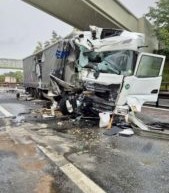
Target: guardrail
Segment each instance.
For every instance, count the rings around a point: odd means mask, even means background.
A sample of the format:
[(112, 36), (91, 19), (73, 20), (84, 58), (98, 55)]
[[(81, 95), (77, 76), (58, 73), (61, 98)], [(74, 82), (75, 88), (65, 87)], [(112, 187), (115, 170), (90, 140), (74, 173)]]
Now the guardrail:
[(169, 82), (162, 82), (161, 84), (161, 88), (159, 93), (157, 102), (156, 103), (156, 107), (160, 106), (159, 105), (159, 99), (169, 99)]

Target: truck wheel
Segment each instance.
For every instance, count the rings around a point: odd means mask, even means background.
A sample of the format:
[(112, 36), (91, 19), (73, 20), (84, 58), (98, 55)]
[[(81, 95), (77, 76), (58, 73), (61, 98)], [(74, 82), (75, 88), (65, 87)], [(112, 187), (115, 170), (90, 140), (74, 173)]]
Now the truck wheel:
[(61, 99), (59, 104), (60, 110), (61, 111), (63, 115), (70, 115), (70, 114), (67, 109), (66, 104), (66, 99), (67, 101), (66, 97), (65, 97)]

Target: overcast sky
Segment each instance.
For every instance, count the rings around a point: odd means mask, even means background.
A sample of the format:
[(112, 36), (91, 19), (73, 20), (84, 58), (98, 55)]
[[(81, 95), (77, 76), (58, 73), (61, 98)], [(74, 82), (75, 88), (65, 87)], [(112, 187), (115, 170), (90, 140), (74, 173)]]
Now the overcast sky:
[(137, 18), (138, 16), (138, 18), (143, 16), (143, 15), (149, 11), (149, 7), (151, 6), (155, 6), (155, 2), (159, 1), (157, 0), (118, 0), (120, 1), (126, 6), (128, 10), (130, 10)]
[[(25, 3), (20, 0), (0, 0), (0, 58), (12, 58), (21, 59), (31, 54), (36, 45), (36, 42), (39, 41), (43, 42), (50, 39), (52, 30), (55, 30), (59, 35), (64, 36), (71, 32), (72, 27), (65, 23), (29, 5)], [(138, 17), (140, 17), (148, 11), (148, 7), (154, 5), (155, 0), (120, 0), (131, 12)]]

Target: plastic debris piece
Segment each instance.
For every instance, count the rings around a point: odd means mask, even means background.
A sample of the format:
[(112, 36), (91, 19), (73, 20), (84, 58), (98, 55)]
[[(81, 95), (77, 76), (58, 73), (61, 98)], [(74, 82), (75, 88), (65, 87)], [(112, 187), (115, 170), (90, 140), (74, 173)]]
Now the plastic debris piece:
[(100, 128), (107, 127), (109, 125), (110, 117), (110, 113), (106, 112), (102, 112), (104, 113), (99, 113), (100, 120), (99, 125)]
[(134, 131), (133, 130), (129, 128), (130, 129), (126, 129), (124, 130), (119, 132), (119, 135), (124, 136), (130, 136), (134, 135)]

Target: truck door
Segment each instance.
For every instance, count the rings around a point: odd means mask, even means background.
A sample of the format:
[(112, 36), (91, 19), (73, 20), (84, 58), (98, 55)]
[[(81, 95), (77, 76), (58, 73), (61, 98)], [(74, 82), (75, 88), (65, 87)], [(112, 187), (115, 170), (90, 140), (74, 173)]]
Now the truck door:
[(122, 87), (116, 102), (116, 106), (122, 106), (126, 104), (128, 104), (133, 110), (137, 111), (141, 111), (141, 106), (146, 102), (155, 102), (157, 101), (161, 83), (162, 79), (162, 74), (164, 66), (165, 58), (165, 56), (158, 55), (146, 53), (140, 53), (137, 60), (135, 69), (134, 74), (133, 76), (128, 76), (124, 77), (124, 79)]

